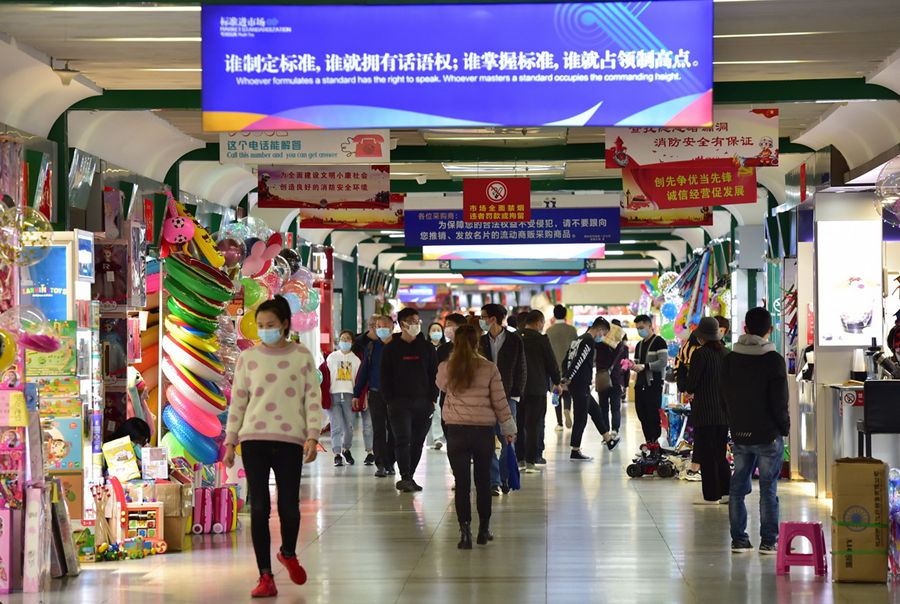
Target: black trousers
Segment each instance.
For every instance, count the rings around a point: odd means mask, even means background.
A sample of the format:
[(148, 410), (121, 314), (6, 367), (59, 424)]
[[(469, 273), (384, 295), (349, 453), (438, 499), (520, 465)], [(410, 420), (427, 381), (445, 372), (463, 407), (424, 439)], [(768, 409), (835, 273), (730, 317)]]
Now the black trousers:
[(388, 415), (395, 439), (395, 446), (396, 460), (401, 479), (412, 479), (420, 460), (425, 440), (431, 424), (431, 420), (434, 410), (433, 404), (426, 399), (417, 400), (413, 399), (399, 399), (388, 402)]
[(661, 424), (659, 411), (661, 407), (662, 399), (662, 384), (650, 386), (636, 386), (635, 391), (635, 406), (639, 420), (640, 420), (645, 442), (650, 443), (656, 443), (661, 435)]
[(611, 417), (611, 430), (618, 432), (621, 425), (621, 403), (622, 391), (619, 385), (614, 385), (602, 392), (598, 392), (598, 401), (602, 414), (607, 418)]
[(729, 494), (730, 489), (731, 471), (726, 458), (726, 453), (728, 438), (728, 425), (715, 425), (713, 426), (700, 426), (694, 427), (694, 461), (701, 466), (702, 491), (704, 499), (714, 501)]
[(259, 571), (271, 573), (271, 541), (269, 523), (271, 507), (269, 487), (270, 470), (274, 471), (277, 489), (277, 503), (282, 543), (281, 552), (287, 555), (295, 555), (300, 525), (299, 493), (303, 455), (303, 447), (297, 444), (278, 441), (251, 441), (242, 442), (242, 456), (247, 480), (251, 511), (251, 536)]
[(388, 418), (386, 401), (380, 391), (369, 389), (368, 394), (368, 405), (373, 426), (373, 451), (376, 465), (385, 468), (392, 468), (395, 462), (395, 444), (393, 431)]
[(572, 398), (570, 392), (567, 390), (563, 390), (561, 397), (561, 404), (555, 407), (555, 411), (557, 420), (557, 425), (562, 427), (563, 423), (563, 408), (567, 409), (571, 409), (572, 405)]
[[(524, 459), (528, 463), (535, 463), (540, 452), (540, 445), (542, 433), (542, 421), (546, 411), (546, 395), (540, 396), (526, 396), (522, 397), (517, 411), (521, 421), (517, 443), (524, 440)], [(524, 431), (524, 439), (522, 437)]]
[(600, 435), (609, 432), (608, 418), (603, 415), (597, 402), (591, 394), (590, 384), (581, 387), (568, 386), (572, 394), (573, 406), (573, 424), (570, 442), (571, 447), (580, 448), (584, 430), (586, 428), (588, 416), (590, 416)]
[(459, 522), (471, 522), (471, 485), (473, 472), (476, 491), (476, 504), (479, 517), (483, 522), (491, 517), (492, 497), (490, 486), (491, 465), (494, 452), (494, 426), (466, 426), (449, 424), (446, 428), (448, 458), (455, 478), (455, 507)]

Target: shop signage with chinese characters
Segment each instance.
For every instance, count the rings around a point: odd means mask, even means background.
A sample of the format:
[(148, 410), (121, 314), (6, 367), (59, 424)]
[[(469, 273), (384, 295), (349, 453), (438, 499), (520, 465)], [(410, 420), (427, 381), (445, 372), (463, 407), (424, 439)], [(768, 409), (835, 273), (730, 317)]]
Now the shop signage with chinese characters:
[(650, 127), (606, 128), (605, 138), (607, 142), (606, 168), (625, 168), (659, 163), (699, 159), (737, 158), (742, 166), (765, 167), (778, 165), (779, 109), (716, 109), (713, 115), (713, 124), (709, 127)]
[(526, 222), (530, 220), (531, 201), (530, 178), (510, 178), (504, 179), (482, 178), (463, 179), (463, 221), (468, 222)]
[(614, 207), (582, 208), (531, 209), (531, 216), (528, 222), (465, 222), (462, 210), (405, 210), (405, 242), (406, 246), (429, 245), (476, 245), (488, 243), (499, 244), (580, 243), (618, 243), (620, 236), (619, 209)]
[(299, 228), (329, 228), (358, 229), (403, 228), (402, 196), (391, 196), (390, 191), (390, 166), (355, 166), (351, 167), (321, 165), (317, 166), (259, 166), (258, 171), (258, 204), (260, 208), (299, 208)]
[(712, 68), (713, 0), (671, 0), (663, 2), (636, 2), (386, 5), (341, 4), (292, 6), (236, 5), (203, 5), (201, 18), (202, 50), (203, 125), (206, 131), (489, 126), (703, 126), (712, 122)]
[(715, 160), (672, 162), (623, 169), (623, 187), (630, 192), (634, 190), (640, 191), (643, 198), (659, 209), (670, 209), (750, 203), (757, 202), (756, 172), (754, 167), (744, 167), (729, 159), (715, 159)]
[(386, 163), (390, 161), (390, 134), (388, 129), (372, 130), (318, 130), (296, 131), (280, 130), (229, 132), (219, 134), (220, 163), (293, 165), (333, 163), (346, 164), (367, 164)]

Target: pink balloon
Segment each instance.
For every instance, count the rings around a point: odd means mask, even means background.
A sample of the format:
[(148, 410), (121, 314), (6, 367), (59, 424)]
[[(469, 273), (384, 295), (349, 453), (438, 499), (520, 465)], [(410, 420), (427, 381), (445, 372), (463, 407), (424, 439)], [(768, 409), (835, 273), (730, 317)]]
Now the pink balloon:
[(220, 240), (216, 245), (217, 249), (222, 253), (225, 260), (225, 266), (230, 268), (235, 266), (245, 257), (245, 251), (243, 243), (236, 239), (231, 237)]
[(296, 331), (301, 332), (309, 331), (318, 325), (318, 316), (316, 312), (311, 312), (309, 313), (298, 313), (292, 316), (291, 323), (291, 328)]
[(243, 351), (253, 347), (254, 343), (248, 339), (238, 339), (237, 344), (238, 348)]

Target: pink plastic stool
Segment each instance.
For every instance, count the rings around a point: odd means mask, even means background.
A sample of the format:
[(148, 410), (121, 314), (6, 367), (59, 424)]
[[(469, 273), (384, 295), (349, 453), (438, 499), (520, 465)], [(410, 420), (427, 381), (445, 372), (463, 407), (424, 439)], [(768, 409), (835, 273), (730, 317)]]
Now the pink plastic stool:
[[(777, 575), (787, 574), (791, 566), (811, 566), (815, 568), (815, 575), (822, 576), (827, 575), (827, 567), (826, 550), (823, 530), (820, 522), (782, 522), (780, 525), (776, 564)], [(791, 544), (794, 539), (801, 536), (807, 538), (812, 546), (812, 554), (799, 554), (791, 553)]]

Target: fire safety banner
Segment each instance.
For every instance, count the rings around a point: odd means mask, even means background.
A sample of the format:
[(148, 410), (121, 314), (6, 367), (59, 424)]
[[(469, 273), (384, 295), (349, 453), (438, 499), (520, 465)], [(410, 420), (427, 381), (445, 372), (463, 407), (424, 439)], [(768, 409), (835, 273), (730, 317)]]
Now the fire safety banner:
[(526, 222), (530, 220), (531, 201), (530, 178), (472, 178), (463, 180), (463, 222)]
[(739, 161), (728, 159), (712, 159), (656, 164), (623, 169), (623, 183), (626, 199), (632, 203), (642, 202), (652, 209), (672, 209), (750, 203), (755, 203), (757, 199), (755, 168), (741, 165)]

